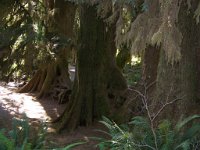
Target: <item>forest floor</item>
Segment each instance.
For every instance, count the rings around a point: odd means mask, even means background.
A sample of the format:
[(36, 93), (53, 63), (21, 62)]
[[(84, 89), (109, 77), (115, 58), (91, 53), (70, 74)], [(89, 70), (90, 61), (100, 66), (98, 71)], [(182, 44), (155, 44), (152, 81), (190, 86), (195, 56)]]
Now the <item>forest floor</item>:
[(59, 105), (57, 101), (49, 99), (43, 99), (37, 100), (34, 94), (20, 93), (16, 92), (17, 88), (14, 83), (5, 84), (0, 81), (0, 129), (4, 129), (11, 130), (12, 128), (12, 118), (21, 118), (25, 113), (28, 118), (30, 124), (34, 127), (39, 122), (46, 122), (48, 126), (46, 141), (54, 147), (63, 147), (70, 143), (81, 141), (85, 141), (88, 143), (73, 149), (76, 150), (93, 150), (97, 149), (95, 146), (97, 142), (90, 140), (89, 136), (90, 137), (96, 137), (103, 136), (102, 133), (95, 131), (95, 129), (103, 129), (102, 125), (97, 122), (91, 126), (87, 127), (79, 127), (74, 131), (70, 133), (64, 131), (59, 134), (56, 133), (50, 122), (58, 117), (62, 113), (64, 109), (66, 104)]

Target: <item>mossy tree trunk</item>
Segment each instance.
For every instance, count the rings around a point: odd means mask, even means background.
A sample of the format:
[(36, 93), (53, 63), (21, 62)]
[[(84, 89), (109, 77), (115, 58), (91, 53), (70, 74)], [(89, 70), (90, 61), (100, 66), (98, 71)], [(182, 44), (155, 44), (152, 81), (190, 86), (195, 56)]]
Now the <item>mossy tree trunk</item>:
[(126, 89), (126, 83), (121, 73), (116, 65), (115, 59), (115, 55), (116, 49), (113, 45), (114, 41), (114, 37), (110, 32), (114, 30), (108, 30), (106, 33), (106, 26), (102, 19), (97, 16), (96, 10), (95, 6), (90, 6), (83, 4), (80, 9), (80, 20), (81, 18), (80, 39), (81, 45), (77, 52), (77, 57), (76, 74), (75, 81), (71, 97), (69, 102), (63, 114), (55, 121), (58, 121), (58, 131), (61, 131), (64, 127), (71, 131), (79, 125), (90, 125), (94, 120), (99, 118), (103, 115), (108, 115), (109, 113), (108, 89), (112, 89), (112, 91), (118, 90), (122, 91)]
[(157, 76), (157, 72), (159, 60), (160, 54), (160, 48), (156, 46), (153, 46), (149, 45), (145, 50), (142, 60), (143, 60), (142, 63), (142, 82), (146, 84), (147, 85), (149, 85), (155, 83)]
[(200, 36), (200, 26), (196, 22), (193, 16), (195, 8), (196, 10), (198, 0), (196, 0), (191, 3), (193, 4), (189, 13), (188, 14), (187, 8), (188, 10), (187, 2), (183, 1), (180, 8), (178, 23), (177, 25), (182, 33), (183, 37), (181, 47), (181, 54), (182, 56), (180, 61), (173, 64), (168, 63), (163, 50), (161, 51), (158, 69), (157, 81), (156, 88), (155, 97), (153, 104), (156, 106), (154, 111), (162, 107), (162, 105), (166, 103), (166, 101), (171, 101), (177, 99), (182, 99), (176, 102), (164, 110), (162, 117), (167, 117), (171, 119), (177, 119), (182, 116), (199, 112), (199, 103), (197, 99), (198, 75), (197, 77), (198, 67), (197, 54), (200, 53), (200, 40), (199, 42)]
[(149, 45), (147, 47), (142, 55), (142, 75), (141, 79), (136, 86), (129, 88), (129, 90), (127, 90), (126, 96), (127, 98), (120, 110), (119, 117), (119, 122), (126, 122), (130, 120), (133, 116), (139, 115), (143, 115), (143, 105), (141, 99), (142, 98), (138, 96), (137, 97), (138, 93), (132, 91), (135, 90), (139, 91), (143, 93), (145, 87), (148, 87), (146, 93), (148, 96), (148, 97), (152, 98), (156, 87), (157, 72), (160, 54), (160, 47), (153, 46)]
[[(49, 62), (46, 62), (49, 64), (41, 64), (40, 68), (30, 81), (23, 87), (18, 91), (21, 92), (33, 92), (37, 91), (38, 93), (38, 98), (42, 98), (42, 97), (50, 95), (52, 91), (59, 90), (58, 88), (63, 88), (69, 90), (71, 90), (71, 82), (69, 77), (68, 68), (68, 54), (70, 50), (70, 45), (63, 47), (57, 50), (56, 58)], [(64, 35), (67, 39), (73, 39), (73, 28), (75, 15), (76, 7), (75, 5), (69, 2), (65, 2), (64, 0), (59, 0), (61, 1), (46, 1), (46, 6), (51, 10), (55, 9), (56, 11), (52, 19), (51, 26), (50, 31), (46, 31), (52, 33), (60, 34)], [(64, 96), (59, 96), (57, 95), (62, 95), (61, 91), (57, 91), (60, 93), (56, 95), (58, 96), (59, 102), (63, 101)], [(55, 90), (56, 87), (54, 86), (60, 86), (56, 89)]]

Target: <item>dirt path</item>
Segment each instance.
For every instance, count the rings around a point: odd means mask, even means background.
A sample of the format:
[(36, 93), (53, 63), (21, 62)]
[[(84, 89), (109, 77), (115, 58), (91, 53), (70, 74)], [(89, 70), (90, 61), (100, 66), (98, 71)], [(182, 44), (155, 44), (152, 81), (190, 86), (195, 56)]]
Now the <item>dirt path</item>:
[[(50, 127), (50, 121), (53, 120), (60, 115), (63, 111), (65, 107), (65, 105), (59, 105), (57, 101), (46, 99), (41, 100), (37, 100), (34, 94), (18, 93), (16, 93), (16, 89), (17, 89), (14, 83), (10, 83), (6, 85), (4, 83), (0, 83), (0, 129), (5, 128), (9, 130), (11, 129), (12, 123), (12, 119), (13, 117), (20, 118), (24, 113), (28, 117), (30, 121), (34, 120), (35, 121), (39, 121), (46, 122)], [(90, 140), (89, 141), (89, 137), (99, 136), (103, 136), (98, 132), (94, 130), (97, 129), (102, 128), (102, 126), (98, 124), (100, 123), (96, 123), (92, 126), (88, 127), (80, 127), (72, 133), (68, 133), (64, 131), (60, 134), (55, 133), (53, 128), (49, 128), (48, 132), (47, 141), (50, 143), (54, 143), (54, 146), (61, 147), (66, 146), (66, 145), (75, 141), (87, 141), (87, 144), (78, 147), (73, 150), (93, 150), (97, 149), (95, 146), (95, 142)]]

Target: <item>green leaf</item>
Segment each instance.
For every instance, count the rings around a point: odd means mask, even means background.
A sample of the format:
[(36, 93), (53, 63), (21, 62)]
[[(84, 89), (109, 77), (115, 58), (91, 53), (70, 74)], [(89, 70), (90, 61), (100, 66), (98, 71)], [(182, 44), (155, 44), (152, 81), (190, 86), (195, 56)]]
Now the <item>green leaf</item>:
[(128, 123), (131, 124), (141, 127), (145, 128), (149, 128), (150, 124), (149, 126), (149, 123), (146, 118), (139, 116), (137, 116), (133, 118), (131, 122)]
[(200, 115), (195, 115), (191, 116), (187, 118), (182, 121), (181, 121), (176, 125), (175, 129), (176, 131), (180, 131), (180, 129), (186, 125), (188, 123), (195, 119), (196, 119), (200, 118)]
[(5, 150), (13, 150), (14, 148), (14, 141), (9, 139), (4, 135), (4, 131), (0, 131), (0, 148), (3, 149), (5, 148)]
[(75, 147), (83, 144), (86, 144), (88, 142), (78, 142), (70, 144), (64, 148), (60, 149), (61, 150), (70, 150)]
[(188, 140), (186, 141), (185, 141), (178, 145), (175, 149), (176, 150), (181, 148), (181, 150), (190, 150), (190, 141)]
[(186, 131), (182, 137), (182, 141), (188, 140), (193, 138), (200, 133), (200, 124), (196, 124), (194, 125), (190, 128), (186, 130)]
[(112, 129), (113, 127), (113, 122), (107, 118), (103, 116), (103, 118), (102, 116), (103, 121), (98, 121), (101, 123), (105, 125), (108, 129)]

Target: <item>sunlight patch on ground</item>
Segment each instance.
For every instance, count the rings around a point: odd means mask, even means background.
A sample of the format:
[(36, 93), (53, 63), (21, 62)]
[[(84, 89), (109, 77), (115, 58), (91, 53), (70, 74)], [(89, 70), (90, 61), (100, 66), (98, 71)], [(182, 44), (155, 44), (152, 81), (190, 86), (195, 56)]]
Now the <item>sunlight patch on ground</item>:
[(4, 87), (0, 85), (0, 106), (4, 108), (7, 112), (8, 110), (10, 114), (15, 116), (20, 115), (25, 113), (26, 114), (28, 118), (33, 118), (38, 119), (42, 121), (50, 121), (51, 118), (49, 117), (43, 107), (40, 103), (36, 101), (35, 97), (31, 96), (27, 94), (16, 93), (11, 89), (13, 89), (12, 86)]

